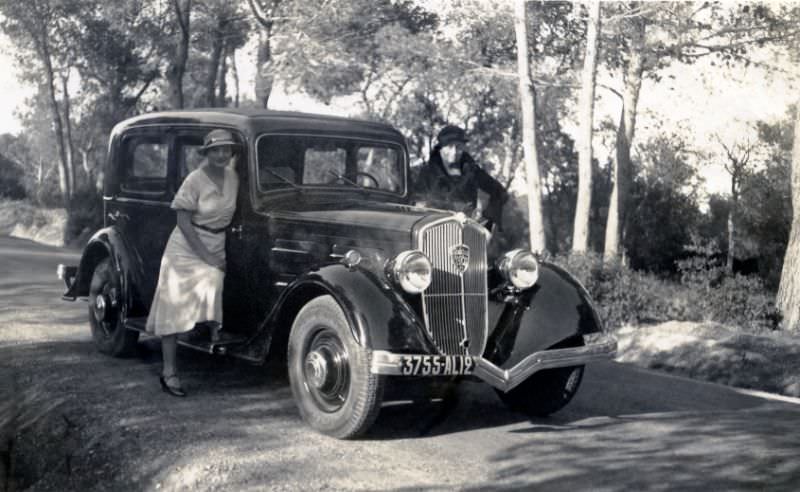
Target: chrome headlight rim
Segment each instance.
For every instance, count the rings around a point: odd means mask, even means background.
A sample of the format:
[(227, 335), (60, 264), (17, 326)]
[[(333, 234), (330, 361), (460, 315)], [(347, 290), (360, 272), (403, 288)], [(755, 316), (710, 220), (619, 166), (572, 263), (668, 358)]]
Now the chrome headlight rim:
[[(517, 289), (523, 290), (533, 287), (539, 279), (539, 262), (534, 253), (529, 250), (521, 248), (517, 248), (505, 253), (500, 259), (497, 265), (498, 269), (505, 281)], [(530, 271), (531, 264), (533, 267), (533, 273), (525, 273)]]
[[(394, 283), (399, 286), (406, 292), (410, 294), (420, 294), (426, 290), (430, 285), (432, 278), (433, 268), (429, 258), (421, 250), (406, 250), (395, 256), (390, 265), (389, 274)], [(427, 273), (421, 276), (412, 277), (410, 267), (414, 263), (417, 267), (421, 266), (427, 269)]]

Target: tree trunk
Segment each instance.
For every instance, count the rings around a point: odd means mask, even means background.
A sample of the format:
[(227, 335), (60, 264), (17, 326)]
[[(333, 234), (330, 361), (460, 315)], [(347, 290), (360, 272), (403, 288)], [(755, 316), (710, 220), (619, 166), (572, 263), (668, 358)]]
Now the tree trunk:
[(81, 148), (79, 149), (82, 160), (82, 167), (85, 173), (89, 188), (95, 190), (99, 189), (95, 176), (94, 169), (95, 171), (95, 165), (91, 163), (91, 158), (93, 151), (93, 145), (90, 144), (88, 147)]
[(228, 64), (227, 66), (228, 52), (229, 49), (226, 41), (223, 45), (223, 53), (220, 62), (217, 85), (218, 87), (218, 93), (216, 99), (216, 106), (221, 107), (226, 107), (227, 91), (227, 80)]
[(604, 251), (604, 261), (610, 261), (620, 259), (620, 247), (625, 221), (628, 190), (631, 178), (632, 167), (631, 160), (631, 148), (635, 132), (636, 116), (637, 107), (644, 69), (643, 59), (644, 43), (644, 25), (642, 21), (636, 23), (637, 29), (632, 40), (630, 56), (625, 75), (622, 112), (620, 125), (617, 132), (616, 145), (616, 158), (614, 164), (612, 190), (610, 199), (606, 229)]
[(173, 7), (180, 30), (180, 38), (176, 47), (175, 54), (166, 71), (166, 77), (168, 84), (168, 104), (175, 109), (184, 109), (183, 81), (185, 73), (189, 50), (190, 40), (190, 17), (192, 4), (192, 0), (172, 0)]
[(259, 43), (257, 51), (255, 87), (256, 100), (259, 106), (263, 108), (267, 108), (273, 86), (274, 80), (271, 70), (271, 26), (265, 26), (263, 30), (259, 32)]
[(72, 134), (71, 117), (71, 103), (68, 85), (69, 73), (61, 76), (63, 97), (64, 119), (66, 146), (67, 172), (69, 183), (69, 188), (73, 194), (76, 189), (76, 179), (75, 154)]
[(217, 100), (216, 96), (217, 86), (217, 81), (219, 78), (219, 69), (224, 47), (223, 28), (221, 21), (217, 26), (213, 35), (212, 46), (206, 77), (204, 92), (205, 90), (204, 104), (209, 107), (213, 107), (217, 106)]
[(55, 133), (56, 144), (59, 156), (59, 184), (61, 193), (65, 203), (69, 201), (72, 195), (72, 188), (70, 187), (68, 158), (64, 138), (64, 131), (56, 95), (55, 78), (54, 71), (50, 54), (50, 50), (46, 33), (43, 33), (40, 43), (42, 56), (47, 80), (47, 87), (51, 114), (53, 122)]
[(536, 138), (536, 130), (535, 89), (530, 73), (528, 49), (526, 13), (526, 0), (515, 0), (515, 31), (517, 43), (517, 49), (519, 89), (521, 103), (523, 147), (526, 170), (528, 189), (529, 244), (532, 251), (537, 252), (544, 252), (546, 248), (544, 233), (537, 145)]
[(733, 272), (734, 233), (734, 224), (733, 209), (730, 209), (728, 216), (727, 224), (728, 240), (728, 249), (726, 257), (726, 270), (729, 274)]
[(795, 332), (800, 331), (800, 103), (796, 109), (792, 155), (791, 180), (792, 222), (789, 241), (784, 258), (779, 288), (776, 300), (776, 304), (783, 317), (784, 328)]
[(738, 208), (738, 181), (737, 176), (732, 176), (731, 183), (731, 205), (729, 210), (727, 223), (728, 241), (728, 249), (726, 257), (726, 270), (729, 274), (733, 274), (733, 263), (735, 248), (735, 218)]
[(589, 13), (586, 50), (583, 69), (580, 105), (578, 110), (580, 125), (579, 162), (578, 188), (573, 232), (572, 253), (585, 253), (588, 249), (592, 184), (592, 162), (593, 158), (592, 149), (593, 119), (597, 64), (597, 53), (599, 44), (600, 16), (600, 5), (598, 0), (592, 0), (587, 7)]
[(234, 107), (239, 107), (240, 99), (240, 80), (239, 76), (238, 67), (235, 56), (237, 52), (234, 50), (231, 54), (231, 64), (232, 74), (234, 82)]

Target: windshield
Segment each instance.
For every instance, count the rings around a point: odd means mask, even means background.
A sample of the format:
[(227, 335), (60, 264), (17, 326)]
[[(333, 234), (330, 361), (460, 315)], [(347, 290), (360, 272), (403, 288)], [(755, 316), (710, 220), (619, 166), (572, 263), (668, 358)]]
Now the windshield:
[(264, 135), (258, 139), (257, 149), (259, 189), (263, 191), (273, 189), (302, 186), (314, 186), (337, 187), (352, 189), (374, 189), (398, 193), (403, 193), (405, 176), (402, 148), (398, 145), (381, 142), (370, 142), (346, 138), (296, 135)]

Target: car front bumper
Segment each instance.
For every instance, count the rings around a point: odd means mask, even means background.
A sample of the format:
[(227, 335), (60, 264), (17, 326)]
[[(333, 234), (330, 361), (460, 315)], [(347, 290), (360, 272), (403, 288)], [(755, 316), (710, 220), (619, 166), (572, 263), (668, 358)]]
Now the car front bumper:
[[(510, 369), (502, 369), (483, 357), (471, 357), (474, 365), (470, 374), (480, 379), (501, 391), (508, 392), (520, 384), (533, 374), (540, 370), (581, 365), (594, 361), (611, 359), (615, 357), (617, 350), (617, 342), (609, 337), (596, 342), (580, 347), (556, 349), (534, 352)], [(405, 375), (403, 369), (403, 361), (410, 354), (400, 354), (376, 349), (372, 354), (371, 372), (375, 374), (401, 376)], [(437, 374), (424, 374), (434, 376)]]

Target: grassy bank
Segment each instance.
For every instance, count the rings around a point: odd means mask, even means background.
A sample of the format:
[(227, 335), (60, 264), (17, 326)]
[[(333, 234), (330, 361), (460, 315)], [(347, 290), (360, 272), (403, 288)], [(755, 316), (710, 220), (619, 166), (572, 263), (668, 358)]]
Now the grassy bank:
[(67, 212), (63, 209), (45, 209), (37, 207), (23, 201), (19, 201), (0, 199), (0, 234), (29, 239), (41, 243), (56, 246), (64, 246), (64, 234), (67, 218)]
[(672, 321), (648, 326), (625, 326), (615, 332), (619, 345), (618, 361), (652, 369), (667, 371), (695, 379), (743, 388), (763, 391), (800, 398), (800, 371), (797, 364), (800, 359), (800, 337), (780, 331), (757, 334), (744, 333), (731, 327), (711, 322), (681, 322)]

